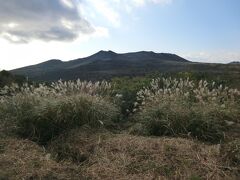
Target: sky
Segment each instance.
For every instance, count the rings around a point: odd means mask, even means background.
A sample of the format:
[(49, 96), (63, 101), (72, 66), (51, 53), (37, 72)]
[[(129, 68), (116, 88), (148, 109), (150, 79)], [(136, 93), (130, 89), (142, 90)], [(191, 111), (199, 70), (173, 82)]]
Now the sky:
[(174, 53), (192, 61), (215, 63), (227, 63), (233, 61), (240, 61), (240, 0), (0, 0), (0, 69), (4, 69), (8, 70), (38, 63), (51, 59), (60, 59), (65, 61), (88, 56), (102, 50), (110, 50), (120, 53), (140, 51), (144, 50), (147, 51)]

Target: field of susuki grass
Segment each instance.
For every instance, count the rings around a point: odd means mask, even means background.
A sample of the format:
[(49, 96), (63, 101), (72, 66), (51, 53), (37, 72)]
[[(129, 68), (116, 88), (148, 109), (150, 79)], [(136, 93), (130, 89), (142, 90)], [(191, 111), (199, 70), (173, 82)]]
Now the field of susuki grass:
[(39, 84), (35, 85), (27, 84), (20, 85), (14, 84), (0, 88), (0, 179), (189, 179), (193, 180), (204, 179), (240, 179), (240, 91), (216, 83), (203, 80), (197, 81), (186, 78), (182, 79), (168, 78), (140, 79), (126, 80), (116, 79), (111, 82), (101, 81), (103, 82), (71, 81), (66, 82), (60, 81), (50, 84)]
[(219, 143), (224, 140), (224, 132), (227, 127), (227, 123), (239, 123), (240, 111), (240, 91), (226, 87), (221, 86), (223, 85), (216, 86), (214, 82), (210, 83), (202, 80), (198, 82), (195, 82), (188, 79), (183, 79), (159, 78), (151, 81), (150, 85), (140, 90), (137, 94), (137, 102), (135, 102), (135, 107), (134, 112), (137, 111), (135, 118), (137, 123), (138, 122), (142, 124), (142, 133), (146, 133), (150, 135), (155, 135), (159, 136), (163, 135), (172, 136), (187, 135), (197, 139), (214, 143)]

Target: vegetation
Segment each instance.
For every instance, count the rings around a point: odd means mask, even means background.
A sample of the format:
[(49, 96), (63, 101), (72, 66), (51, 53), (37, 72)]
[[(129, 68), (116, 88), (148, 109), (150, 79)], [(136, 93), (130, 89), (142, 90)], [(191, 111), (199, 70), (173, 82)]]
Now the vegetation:
[(10, 138), (1, 141), (4, 147), (0, 157), (0, 175), (1, 179), (152, 179), (156, 178), (163, 179), (223, 179), (238, 179), (239, 175), (237, 166), (229, 166), (219, 159), (220, 153), (218, 145), (208, 145), (191, 140), (180, 138), (159, 138), (135, 136), (124, 134), (116, 134), (88, 131), (81, 129), (76, 129), (58, 138), (44, 149), (29, 140)]
[(231, 141), (223, 145), (221, 149), (221, 153), (224, 161), (226, 161), (231, 165), (240, 166), (240, 139), (236, 139), (236, 140)]
[(10, 124), (12, 131), (22, 136), (41, 143), (46, 143), (54, 137), (67, 130), (87, 124), (93, 127), (100, 126), (108, 126), (118, 118), (119, 114), (118, 108), (110, 100), (107, 96), (107, 91), (110, 90), (110, 84), (104, 81), (95, 83), (78, 81), (76, 82), (64, 82), (60, 81), (56, 83), (53, 83), (50, 87), (43, 84), (41, 84), (37, 87), (25, 84), (22, 88), (15, 84), (9, 87), (7, 85), (0, 93), (8, 96), (2, 96), (0, 110), (1, 119), (3, 124)]
[(153, 79), (149, 87), (144, 88), (137, 93), (137, 102), (135, 102), (136, 108), (132, 111), (138, 111), (135, 115), (136, 120), (143, 124), (143, 133), (146, 133), (150, 135), (169, 135), (173, 136), (178, 135), (190, 135), (199, 139), (211, 142), (218, 142), (224, 138), (224, 130), (226, 126), (226, 121), (238, 121), (240, 116), (239, 112), (240, 106), (240, 92), (236, 89), (231, 89), (227, 87), (219, 86), (215, 86), (215, 83), (210, 84), (206, 81), (200, 81), (197, 83), (188, 79), (180, 79), (180, 80), (168, 78), (160, 78), (156, 79)]
[(1, 71), (0, 72), (0, 88), (5, 86), (6, 85), (10, 85), (12, 83), (16, 83), (21, 84), (26, 81), (25, 77), (18, 75), (14, 75), (7, 71), (3, 70)]
[(0, 180), (17, 179), (56, 179), (60, 180), (67, 179), (73, 179), (77, 177), (82, 179), (81, 171), (80, 167), (68, 162), (57, 162), (52, 159), (50, 154), (43, 149), (45, 148), (40, 147), (35, 143), (29, 140), (26, 140), (14, 138), (5, 138), (0, 140), (0, 144), (2, 148), (0, 152)]
[(229, 77), (224, 74), (214, 75), (210, 73), (192, 72), (167, 73), (160, 73), (156, 72), (154, 73), (148, 74), (147, 76), (129, 77), (120, 77), (114, 78), (110, 81), (112, 82), (115, 94), (121, 95), (120, 96), (120, 106), (123, 114), (128, 117), (132, 112), (134, 108), (134, 104), (137, 100), (137, 92), (146, 87), (150, 86), (152, 79), (162, 78), (166, 78), (170, 77), (173, 79), (189, 79), (195, 83), (197, 83), (196, 84), (202, 80), (205, 80), (210, 84), (214, 83), (215, 88), (220, 86), (225, 87), (239, 88), (240, 86), (240, 81), (232, 77), (236, 75), (233, 75)]
[(228, 87), (220, 81), (215, 82), (211, 81), (201, 80), (196, 76), (190, 73), (181, 73), (169, 79), (166, 74), (155, 74), (143, 77), (126, 78), (113, 78), (111, 83), (104, 81), (99, 82), (75, 81), (60, 81), (49, 84), (11, 84), (0, 89), (0, 179), (123, 179), (230, 179), (236, 179), (240, 176), (239, 161), (240, 94), (239, 90)]
[(151, 78), (149, 77), (132, 77), (134, 78), (127, 77), (124, 77), (120, 78), (113, 78), (112, 80), (112, 84), (114, 85), (113, 89), (120, 101), (119, 104), (121, 108), (122, 113), (124, 116), (128, 116), (132, 111), (134, 108), (134, 101), (135, 103), (137, 99), (137, 92), (144, 87), (149, 85), (151, 80)]

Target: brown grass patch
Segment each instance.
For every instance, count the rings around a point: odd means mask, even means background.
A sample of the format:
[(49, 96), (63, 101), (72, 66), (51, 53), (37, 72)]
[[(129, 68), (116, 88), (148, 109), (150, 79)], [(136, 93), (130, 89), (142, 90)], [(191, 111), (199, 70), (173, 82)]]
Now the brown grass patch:
[(49, 153), (42, 147), (28, 140), (24, 140), (12, 138), (0, 139), (0, 179), (95, 179), (105, 179), (109, 180), (116, 179), (120, 180), (157, 179), (188, 179), (192, 180), (207, 179), (239, 179), (239, 169), (235, 167), (231, 167), (221, 160), (219, 145), (208, 145), (198, 142), (181, 138), (169, 138), (161, 137), (161, 138), (134, 136), (125, 134), (114, 134), (104, 131), (96, 131), (89, 129), (76, 129), (54, 140), (48, 147)]
[[(224, 161), (230, 165), (231, 166), (236, 166), (240, 167), (240, 139), (236, 139), (227, 143), (222, 146), (221, 147), (221, 153), (223, 160)], [(240, 173), (240, 169), (239, 167), (239, 171)]]
[(90, 156), (94, 153), (96, 148), (103, 139), (106, 139), (106, 137), (110, 136), (110, 133), (103, 129), (93, 129), (87, 126), (83, 126), (83, 127), (76, 129), (72, 130), (61, 135), (50, 143), (48, 146), (48, 149), (55, 158), (58, 161), (67, 160), (73, 162), (77, 164), (81, 164), (83, 162), (88, 160)]
[(83, 172), (85, 176), (91, 177), (94, 179), (166, 179), (233, 179), (237, 177), (233, 175), (231, 176), (229, 171), (219, 162), (219, 146), (215, 145), (211, 146), (180, 138), (151, 138), (126, 135), (122, 134), (108, 139), (100, 144), (99, 145), (89, 160), (84, 166)]
[(3, 139), (0, 139), (0, 179), (42, 179), (62, 179), (60, 180), (69, 179), (78, 179), (81, 177), (81, 173), (80, 169), (76, 166), (72, 164), (65, 162), (58, 163), (51, 159), (51, 155), (45, 152), (44, 148), (40, 147), (35, 143), (28, 140), (24, 140), (12, 138), (7, 138)]

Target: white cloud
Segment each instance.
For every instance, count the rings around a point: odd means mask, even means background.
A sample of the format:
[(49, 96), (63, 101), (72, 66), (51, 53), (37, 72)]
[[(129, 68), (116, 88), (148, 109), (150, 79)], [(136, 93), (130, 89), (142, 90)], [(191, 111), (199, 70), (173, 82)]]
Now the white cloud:
[(68, 7), (73, 9), (74, 7), (74, 5), (72, 1), (70, 0), (60, 0), (64, 5)]
[(86, 42), (92, 39), (97, 38), (108, 38), (109, 36), (109, 30), (107, 28), (99, 26), (94, 26), (95, 31), (94, 32), (94, 33), (87, 35), (80, 36), (82, 37), (78, 39), (74, 42), (80, 43), (78, 42)]
[(172, 0), (129, 0), (131, 1), (127, 1), (133, 3), (134, 5), (138, 7), (141, 6), (147, 5), (149, 3), (158, 4), (163, 5), (172, 3)]
[(131, 0), (134, 5), (137, 6), (144, 6), (146, 2), (146, 0)]
[(120, 15), (116, 8), (115, 7), (112, 3), (114, 2), (114, 0), (110, 1), (102, 0), (88, 0), (88, 1), (97, 12), (102, 15), (115, 26), (118, 27), (120, 24)]
[(173, 0), (149, 0), (152, 2), (158, 4), (168, 4), (172, 3)]
[(0, 0), (0, 37), (4, 38), (11, 42), (16, 43), (27, 43), (33, 40), (37, 40), (50, 41), (54, 40), (59, 41), (71, 41), (82, 35), (94, 33), (94, 29), (92, 25), (82, 16), (78, 10), (76, 0), (33, 0), (29, 1), (23, 0)]
[(81, 4), (83, 5), (80, 8), (82, 13), (84, 14), (88, 17), (96, 17), (100, 18), (101, 16), (115, 27), (120, 27), (123, 23), (122, 21), (124, 12), (125, 13), (131, 13), (134, 9), (138, 8), (152, 4), (163, 5), (172, 3), (172, 0), (83, 0)]
[(87, 20), (89, 18), (94, 20), (103, 18), (109, 22), (115, 27), (120, 27), (122, 23), (123, 13), (129, 13), (133, 11), (133, 9), (152, 3), (157, 4), (168, 4), (172, 2), (172, 0), (33, 0), (29, 1), (25, 0), (0, 0), (0, 37), (4, 38), (13, 43), (27, 43), (33, 40), (52, 41), (52, 40), (59, 41), (72, 41), (79, 37), (81, 38), (87, 35), (93, 34), (95, 30), (94, 25)]

